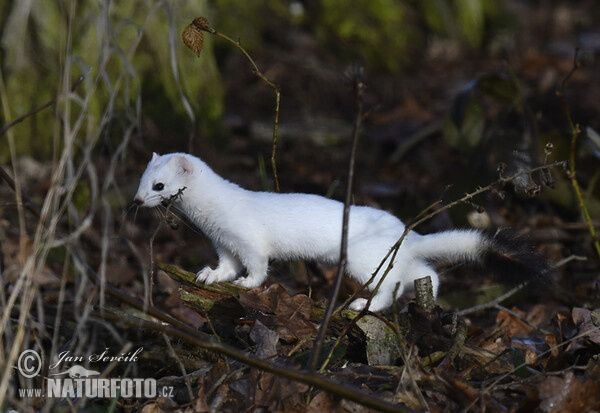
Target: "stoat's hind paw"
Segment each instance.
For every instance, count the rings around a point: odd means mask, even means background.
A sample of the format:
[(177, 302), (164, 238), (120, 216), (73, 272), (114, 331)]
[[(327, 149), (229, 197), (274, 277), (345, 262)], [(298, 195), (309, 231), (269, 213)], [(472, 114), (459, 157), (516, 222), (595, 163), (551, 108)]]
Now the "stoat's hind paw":
[[(380, 312), (385, 310), (392, 305), (392, 301), (391, 297), (386, 296), (377, 294), (373, 298), (369, 306), (369, 311), (374, 312)], [(368, 300), (364, 298), (358, 298), (351, 303), (348, 307), (350, 309), (358, 312), (363, 310), (367, 304)]]
[(353, 302), (349, 304), (348, 308), (351, 310), (359, 312), (363, 310), (364, 309), (366, 305), (368, 300), (364, 298), (358, 298), (353, 301)]
[(261, 283), (256, 283), (256, 282), (253, 278), (249, 277), (244, 277), (246, 278), (238, 278), (237, 280), (233, 281), (233, 284), (235, 284), (241, 287), (243, 287), (251, 289), (255, 288), (261, 285)]

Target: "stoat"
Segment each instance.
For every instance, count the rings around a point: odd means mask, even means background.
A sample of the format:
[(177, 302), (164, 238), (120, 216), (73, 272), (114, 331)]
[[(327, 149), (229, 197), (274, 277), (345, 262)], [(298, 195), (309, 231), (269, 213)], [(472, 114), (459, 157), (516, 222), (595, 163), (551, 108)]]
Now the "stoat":
[[(257, 192), (244, 189), (220, 177), (202, 160), (189, 154), (175, 153), (160, 156), (155, 152), (141, 179), (134, 201), (140, 207), (155, 207), (168, 200), (206, 235), (213, 243), (219, 258), (218, 266), (214, 269), (206, 267), (198, 272), (196, 280), (208, 284), (225, 281), (231, 281), (241, 286), (252, 288), (262, 285), (267, 279), (269, 260), (308, 260), (337, 265), (340, 255), (343, 207), (341, 202), (310, 194)], [(436, 260), (455, 262), (469, 261), (496, 266), (509, 278), (519, 281), (538, 277), (542, 271), (535, 254), (502, 233), (493, 236), (474, 230), (451, 230), (422, 236), (413, 231), (404, 239), (398, 251), (392, 268), (373, 298), (369, 308), (373, 311), (381, 311), (392, 305), (395, 292), (398, 297), (406, 290), (412, 288), (414, 279), (431, 276), (434, 292), (437, 296), (439, 277), (430, 262)], [(350, 206), (346, 273), (362, 284), (367, 282), (390, 249), (401, 237), (405, 229), (403, 222), (389, 213), (368, 206)], [(362, 310), (366, 304), (367, 299), (359, 298), (350, 303), (351, 310)], [(373, 288), (384, 273), (385, 265), (368, 288)]]

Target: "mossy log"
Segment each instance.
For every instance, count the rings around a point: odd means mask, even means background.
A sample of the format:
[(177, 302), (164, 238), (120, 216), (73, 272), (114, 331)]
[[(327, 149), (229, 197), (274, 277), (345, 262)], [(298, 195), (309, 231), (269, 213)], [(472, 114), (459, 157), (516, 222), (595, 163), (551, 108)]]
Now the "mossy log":
[(248, 289), (228, 282), (224, 282), (207, 285), (201, 282), (196, 282), (196, 274), (182, 269), (172, 264), (158, 264), (159, 268), (176, 281), (183, 283), (182, 287), (179, 288), (179, 294), (181, 299), (185, 305), (203, 314), (213, 311), (217, 311), (221, 314), (237, 314), (241, 311), (241, 307), (235, 298), (241, 293), (248, 291)]
[(198, 288), (203, 291), (225, 296), (235, 296), (242, 292), (248, 291), (248, 288), (243, 287), (227, 282), (221, 282), (208, 285), (200, 282), (196, 282), (196, 274), (182, 269), (172, 264), (160, 264), (159, 262), (158, 267), (170, 276), (174, 280), (186, 283)]
[[(201, 282), (196, 282), (196, 274), (182, 269), (172, 264), (158, 264), (158, 267), (173, 279), (184, 284), (179, 290), (180, 296), (185, 305), (201, 312), (209, 312), (216, 304), (220, 309), (223, 307), (238, 306), (237, 299), (242, 294), (251, 291), (247, 288), (243, 287), (227, 282), (221, 282), (208, 285)], [(310, 321), (320, 323), (325, 311), (323, 303), (314, 303), (310, 317)], [(351, 319), (359, 313), (345, 309), (333, 317), (332, 322)], [(236, 300), (236, 304), (232, 303)]]

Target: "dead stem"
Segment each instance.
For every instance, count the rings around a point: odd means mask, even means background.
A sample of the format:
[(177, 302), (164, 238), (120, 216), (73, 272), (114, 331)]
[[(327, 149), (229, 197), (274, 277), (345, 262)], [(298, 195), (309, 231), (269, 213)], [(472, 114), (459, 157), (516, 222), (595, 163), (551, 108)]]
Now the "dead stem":
[(322, 347), (324, 343), (328, 326), (334, 312), (342, 281), (347, 260), (348, 228), (349, 221), (350, 205), (351, 201), (356, 153), (360, 132), (360, 128), (364, 117), (363, 110), (363, 93), (364, 85), (361, 78), (362, 72), (362, 67), (352, 73), (353, 91), (356, 107), (356, 114), (353, 129), (353, 137), (348, 169), (348, 175), (345, 199), (343, 213), (343, 219), (341, 243), (340, 258), (333, 289), (330, 295), (328, 305), (324, 316), (318, 331), (317, 338), (311, 354), (309, 365), (309, 371), (314, 372), (316, 369)]
[(573, 66), (561, 83), (561, 87), (556, 93), (561, 103), (562, 108), (567, 120), (571, 133), (570, 157), (568, 178), (571, 182), (581, 210), (588, 227), (596, 253), (600, 256), (600, 240), (596, 232), (593, 222), (586, 204), (584, 200), (582, 191), (576, 177), (576, 152), (578, 136), (580, 132), (579, 125), (574, 123), (564, 94), (567, 83), (575, 72), (580, 66), (578, 55), (579, 50), (577, 47), (574, 56)]
[(241, 44), (239, 40), (234, 40), (226, 34), (219, 32), (211, 27), (208, 21), (205, 17), (200, 17), (194, 19), (190, 25), (188, 25), (184, 31), (183, 40), (186, 45), (199, 56), (202, 46), (203, 39), (202, 36), (202, 31), (204, 31), (224, 39), (232, 44), (242, 52), (252, 66), (254, 74), (272, 88), (275, 94), (276, 101), (275, 106), (273, 133), (272, 150), (270, 159), (275, 185), (276, 191), (280, 193), (280, 188), (276, 164), (276, 155), (278, 139), (278, 132), (280, 105), (280, 87), (271, 81), (261, 72), (253, 59)]

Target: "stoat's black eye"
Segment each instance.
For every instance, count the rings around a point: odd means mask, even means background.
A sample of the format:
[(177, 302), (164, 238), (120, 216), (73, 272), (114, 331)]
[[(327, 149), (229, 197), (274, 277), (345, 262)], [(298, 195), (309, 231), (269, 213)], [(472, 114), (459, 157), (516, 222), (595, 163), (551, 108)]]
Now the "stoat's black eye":
[(164, 188), (164, 184), (159, 182), (159, 183), (154, 184), (152, 189), (155, 191), (162, 191)]

